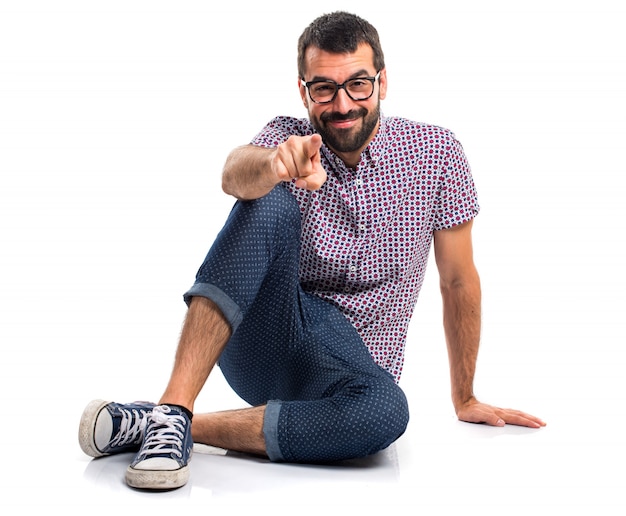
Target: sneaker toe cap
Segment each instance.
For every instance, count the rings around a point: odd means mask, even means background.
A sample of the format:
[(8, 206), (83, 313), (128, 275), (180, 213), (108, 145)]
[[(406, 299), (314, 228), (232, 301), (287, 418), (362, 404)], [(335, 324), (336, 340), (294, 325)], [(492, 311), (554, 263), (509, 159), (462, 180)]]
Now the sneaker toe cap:
[(156, 457), (143, 460), (136, 464), (131, 467), (136, 470), (165, 471), (173, 471), (181, 468), (181, 466), (178, 462), (173, 459), (165, 457)]

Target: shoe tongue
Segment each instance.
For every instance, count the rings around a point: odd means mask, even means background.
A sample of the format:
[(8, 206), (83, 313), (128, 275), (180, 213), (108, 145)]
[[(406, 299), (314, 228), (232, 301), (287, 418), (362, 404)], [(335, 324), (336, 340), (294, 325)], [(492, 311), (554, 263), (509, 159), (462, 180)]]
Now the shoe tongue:
[(167, 415), (161, 412), (153, 411), (152, 416), (152, 420), (158, 424), (163, 425), (163, 424), (167, 423), (168, 419)]
[(159, 424), (164, 424), (168, 421), (171, 410), (169, 406), (165, 405), (161, 405), (153, 408), (151, 416), (151, 420)]
[(174, 409), (174, 411), (179, 411), (176, 413), (184, 413), (191, 422), (193, 418), (193, 413), (185, 407), (181, 405), (173, 404), (167, 403), (169, 404), (164, 404), (159, 407), (161, 407), (167, 409), (164, 411), (169, 412), (168, 408), (169, 409)]

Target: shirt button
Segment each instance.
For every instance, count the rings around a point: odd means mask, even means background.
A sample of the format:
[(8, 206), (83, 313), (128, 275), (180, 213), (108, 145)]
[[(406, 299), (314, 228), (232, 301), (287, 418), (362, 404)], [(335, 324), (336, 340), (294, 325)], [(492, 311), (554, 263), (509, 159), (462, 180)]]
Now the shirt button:
[(350, 271), (353, 272), (355, 272), (357, 269), (357, 267), (353, 265), (350, 267)]
[(365, 231), (366, 227), (364, 224), (361, 224), (359, 227), (359, 228), (361, 231)]
[(357, 185), (360, 186), (361, 186), (363, 182), (362, 179), (357, 179), (356, 182)]

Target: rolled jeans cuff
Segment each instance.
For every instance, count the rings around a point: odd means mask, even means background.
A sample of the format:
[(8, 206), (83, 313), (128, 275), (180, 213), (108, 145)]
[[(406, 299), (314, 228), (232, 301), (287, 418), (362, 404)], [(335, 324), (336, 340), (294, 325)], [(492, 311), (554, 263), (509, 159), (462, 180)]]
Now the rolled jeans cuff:
[(281, 401), (272, 400), (267, 403), (265, 411), (263, 426), (263, 430), (266, 446), (266, 452), (270, 460), (274, 462), (280, 462), (285, 460), (280, 450), (278, 439), (278, 424), (281, 407)]
[(208, 283), (195, 283), (184, 295), (184, 302), (189, 305), (192, 297), (204, 297), (209, 299), (215, 303), (220, 309), (222, 313), (229, 323), (233, 334), (242, 321), (243, 315), (239, 307), (229, 296), (216, 286)]

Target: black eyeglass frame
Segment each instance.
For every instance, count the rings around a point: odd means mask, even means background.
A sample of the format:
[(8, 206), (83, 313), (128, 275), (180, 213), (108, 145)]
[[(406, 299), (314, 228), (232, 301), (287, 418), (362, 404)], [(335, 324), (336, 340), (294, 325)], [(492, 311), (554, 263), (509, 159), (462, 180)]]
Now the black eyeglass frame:
[[(340, 89), (344, 89), (344, 90), (349, 98), (354, 101), (365, 101), (373, 96), (375, 89), (375, 82), (379, 79), (381, 71), (378, 71), (375, 76), (361, 77), (355, 77), (346, 81), (341, 84), (336, 83), (335, 81), (328, 79), (309, 81), (308, 82), (301, 78), (301, 84), (305, 86), (309, 94), (311, 101), (317, 104), (328, 104), (334, 101)], [(372, 82), (372, 92), (367, 97), (359, 98), (353, 98), (347, 88), (347, 84), (357, 80), (366, 80)], [(314, 99), (311, 94), (310, 87), (316, 84), (330, 84), (335, 85), (336, 89), (331, 99), (326, 101), (319, 101)]]

